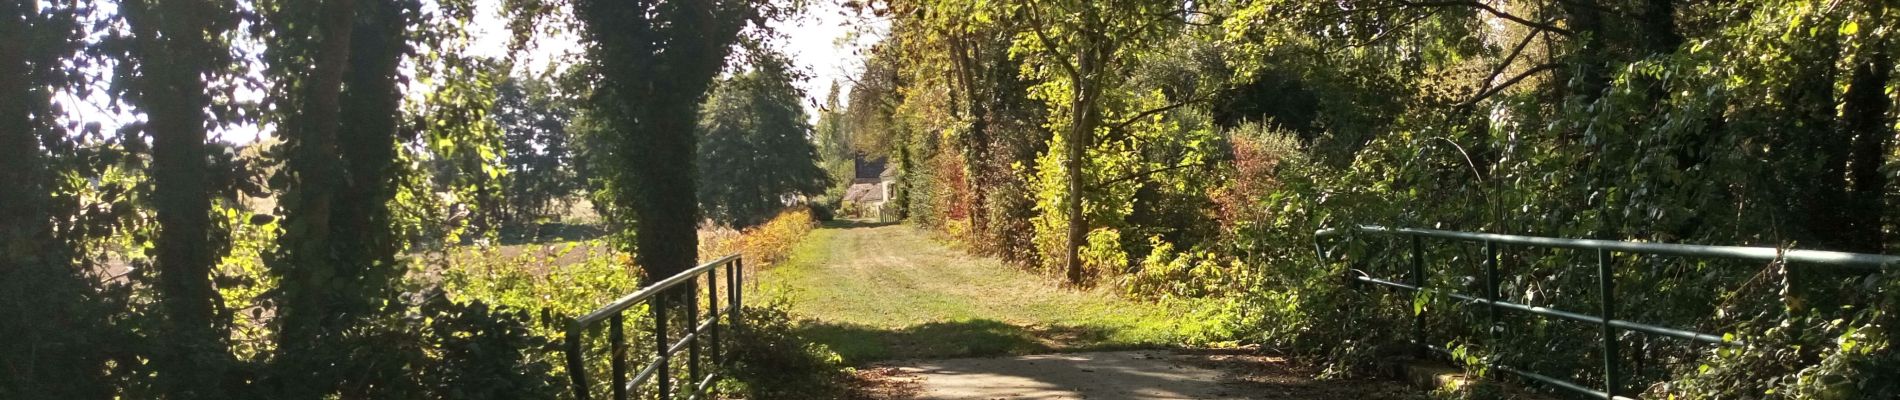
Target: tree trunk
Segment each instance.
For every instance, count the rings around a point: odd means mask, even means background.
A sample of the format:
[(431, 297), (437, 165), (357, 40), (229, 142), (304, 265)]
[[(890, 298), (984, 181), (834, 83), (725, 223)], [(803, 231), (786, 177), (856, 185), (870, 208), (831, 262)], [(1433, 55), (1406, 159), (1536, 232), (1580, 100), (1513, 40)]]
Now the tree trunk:
[(338, 304), (337, 300), (354, 295), (341, 285), (332, 237), (333, 205), (345, 174), (337, 146), (337, 133), (340, 128), (342, 86), (348, 61), (356, 6), (354, 0), (332, 0), (322, 4), (314, 41), (316, 49), (307, 69), (308, 73), (288, 94), (296, 108), (291, 110), (283, 130), (288, 159), (278, 178), (287, 178), (289, 186), (280, 196), (287, 198), (281, 210), (285, 232), (279, 239), (280, 254), (273, 269), (280, 274), (281, 300), (278, 304), (279, 355), (274, 361), (277, 397), (297, 400), (321, 398), (334, 392), (338, 376), (351, 371), (340, 371), (331, 353), (338, 339), (334, 333), (345, 322), (350, 304)]
[(152, 170), (154, 205), (158, 225), (156, 265), (160, 298), (167, 320), (159, 335), (176, 346), (166, 346), (154, 360), (161, 390), (176, 399), (225, 398), (223, 378), (234, 359), (224, 344), (223, 331), (226, 324), (215, 315), (222, 306), (222, 298), (212, 284), (212, 269), (218, 258), (213, 244), (224, 241), (211, 233), (212, 195), (209, 187), (206, 110), (212, 103), (201, 74), (213, 73), (216, 56), (209, 53), (223, 49), (207, 37), (217, 22), (211, 2), (168, 2), (157, 6), (141, 0), (129, 0), (122, 3), (136, 43), (130, 49), (140, 73), (134, 78), (135, 102), (146, 113), (152, 142)]
[(1852, 140), (1848, 177), (1852, 181), (1842, 221), (1848, 224), (1840, 227), (1842, 239), (1850, 240), (1842, 250), (1871, 253), (1882, 253), (1884, 245), (1884, 197), (1888, 178), (1879, 170), (1885, 164), (1889, 143), (1896, 133), (1887, 122), (1892, 100), (1884, 91), (1894, 71), (1893, 61), (1879, 44), (1866, 47), (1870, 52), (1855, 67), (1851, 81), (1844, 96), (1842, 136)]
[(1675, 29), (1675, 0), (1646, 0), (1647, 6), (1643, 18), (1644, 44), (1650, 54), (1667, 54), (1672, 53), (1680, 46), (1684, 39)]
[(1081, 247), (1086, 245), (1088, 226), (1084, 210), (1084, 202), (1087, 173), (1084, 168), (1087, 149), (1092, 141), (1094, 131), (1099, 123), (1096, 109), (1096, 98), (1100, 91), (1099, 56), (1092, 47), (1081, 50), (1077, 62), (1077, 76), (1071, 78), (1077, 95), (1071, 102), (1071, 122), (1064, 145), (1064, 166), (1066, 171), (1068, 202), (1066, 206), (1067, 225), (1066, 272), (1068, 283), (1080, 286), (1084, 280), (1082, 263), (1079, 252)]
[(347, 172), (336, 192), (335, 202), (352, 206), (336, 208), (331, 225), (339, 255), (343, 256), (339, 267), (349, 269), (344, 276), (360, 280), (365, 300), (373, 302), (393, 295), (391, 286), (402, 272), (394, 263), (400, 244), (392, 229), (388, 205), (396, 191), (395, 167), (398, 123), (402, 96), (397, 83), (399, 62), (405, 49), (406, 28), (399, 2), (383, 0), (361, 0), (351, 36), (350, 62), (339, 97), (339, 109), (348, 117), (341, 120), (337, 134), (337, 150)]
[(676, 102), (670, 105), (654, 105), (659, 108), (650, 113), (649, 126), (637, 138), (637, 147), (642, 149), (637, 164), (627, 166), (635, 173), (641, 175), (644, 187), (628, 189), (636, 192), (635, 213), (635, 238), (639, 241), (636, 256), (640, 265), (646, 269), (649, 280), (666, 279), (697, 264), (697, 231), (698, 213), (695, 178), (696, 139), (694, 135), (697, 107), (687, 102)]
[(1575, 0), (1564, 5), (1570, 27), (1579, 43), (1572, 56), (1575, 66), (1574, 94), (1583, 96), (1586, 102), (1593, 102), (1602, 96), (1609, 83), (1607, 68), (1607, 43), (1603, 36), (1605, 32), (1600, 6), (1597, 0)]
[(1830, 29), (1824, 30), (1815, 47), (1790, 50), (1790, 59), (1798, 65), (1796, 75), (1783, 95), (1791, 124), (1780, 131), (1784, 140), (1790, 143), (1788, 155), (1795, 162), (1818, 160), (1818, 164), (1796, 164), (1789, 183), (1797, 202), (1808, 237), (1814, 239), (1810, 246), (1831, 249), (1843, 249), (1855, 241), (1844, 228), (1853, 225), (1846, 206), (1848, 186), (1848, 162), (1852, 148), (1852, 138), (1847, 131), (1836, 126), (1837, 112), (1833, 88), (1837, 80), (1835, 65), (1839, 58), (1839, 50)]

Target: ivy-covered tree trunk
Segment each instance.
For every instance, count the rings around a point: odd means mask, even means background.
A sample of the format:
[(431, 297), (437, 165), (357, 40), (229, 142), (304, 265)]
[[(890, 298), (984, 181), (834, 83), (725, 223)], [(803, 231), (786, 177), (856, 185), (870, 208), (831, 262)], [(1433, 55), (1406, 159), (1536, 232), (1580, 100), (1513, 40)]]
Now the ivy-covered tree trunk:
[(69, 214), (56, 209), (54, 159), (48, 156), (66, 140), (53, 124), (52, 91), (64, 85), (58, 72), (62, 59), (72, 56), (79, 49), (72, 32), (77, 27), (70, 5), (44, 5), (34, 0), (0, 0), (0, 59), (0, 148), (8, 152), (0, 158), (0, 398), (47, 399), (112, 399), (113, 391), (105, 377), (105, 355), (113, 345), (98, 334), (107, 317), (91, 300), (98, 293), (74, 262), (75, 248), (60, 237), (52, 222)]
[(1786, 147), (1793, 175), (1790, 181), (1800, 219), (1798, 223), (1814, 242), (1805, 244), (1812, 247), (1840, 249), (1855, 241), (1841, 228), (1851, 225), (1845, 204), (1848, 189), (1847, 168), (1853, 142), (1846, 132), (1836, 127), (1837, 112), (1834, 86), (1838, 76), (1834, 63), (1840, 58), (1837, 37), (1830, 32), (1821, 32), (1814, 43), (1788, 50), (1790, 59), (1797, 61), (1796, 73), (1782, 93), (1788, 123), (1779, 133), (1782, 138), (1794, 145)]
[(697, 225), (699, 217), (695, 183), (695, 129), (700, 101), (724, 63), (741, 27), (752, 18), (753, 4), (748, 0), (688, 1), (647, 0), (643, 1), (582, 0), (573, 2), (575, 13), (584, 24), (583, 37), (591, 43), (589, 57), (602, 79), (594, 96), (595, 106), (606, 120), (612, 168), (618, 168), (610, 183), (616, 208), (630, 211), (619, 224), (633, 227), (632, 240), (623, 241), (622, 248), (631, 252), (649, 279), (662, 279), (688, 269), (697, 262)]
[(1844, 239), (1850, 240), (1841, 250), (1871, 253), (1882, 253), (1885, 242), (1883, 223), (1886, 209), (1884, 200), (1888, 179), (1882, 171), (1891, 140), (1896, 135), (1888, 116), (1892, 106), (1892, 99), (1885, 91), (1895, 70), (1893, 61), (1880, 42), (1867, 46), (1868, 52), (1856, 64), (1844, 98), (1842, 136), (1851, 138), (1853, 147), (1850, 151), (1851, 167), (1847, 173), (1852, 182), (1847, 198), (1844, 222), (1849, 224), (1840, 227)]
[(397, 188), (396, 164), (401, 95), (397, 82), (398, 64), (408, 47), (405, 39), (409, 23), (400, 0), (358, 0), (358, 13), (351, 37), (350, 62), (339, 99), (343, 117), (337, 132), (338, 153), (347, 171), (335, 196), (337, 203), (350, 205), (335, 209), (331, 224), (343, 277), (352, 281), (361, 294), (354, 294), (359, 313), (372, 313), (385, 302), (394, 301), (394, 284), (403, 272), (395, 258), (403, 245), (393, 231), (389, 204)]
[(288, 115), (284, 138), (290, 161), (278, 177), (284, 184), (286, 231), (280, 239), (280, 265), (275, 267), (282, 279), (279, 370), (283, 398), (309, 398), (338, 394), (348, 398), (387, 397), (404, 389), (408, 357), (400, 349), (360, 352), (377, 345), (362, 342), (364, 336), (374, 336), (377, 322), (400, 301), (395, 287), (405, 271), (396, 258), (405, 246), (393, 227), (390, 204), (398, 185), (397, 151), (401, 108), (399, 64), (410, 48), (408, 40), (416, 3), (399, 0), (336, 0), (314, 7), (317, 39), (307, 43), (311, 57), (300, 62), (307, 75), (292, 77), (298, 83), (287, 102), (298, 106)]
[(134, 37), (130, 44), (128, 63), (139, 72), (132, 80), (131, 100), (146, 113), (152, 142), (153, 207), (157, 218), (156, 263), (160, 298), (166, 318), (158, 338), (172, 345), (158, 347), (154, 361), (160, 390), (175, 399), (228, 397), (225, 377), (235, 360), (224, 342), (224, 331), (229, 323), (218, 315), (223, 300), (212, 284), (212, 270), (225, 239), (215, 232), (211, 219), (212, 197), (208, 171), (207, 130), (214, 123), (206, 118), (212, 100), (203, 77), (219, 73), (228, 52), (221, 42), (225, 31), (235, 26), (234, 5), (215, 0), (197, 1), (166, 1), (159, 5), (143, 0), (125, 0), (120, 6)]
[(346, 319), (336, 300), (340, 289), (332, 225), (336, 194), (345, 175), (337, 146), (342, 86), (348, 62), (356, 0), (331, 0), (319, 3), (284, 3), (284, 8), (294, 4), (304, 7), (278, 11), (273, 26), (289, 31), (283, 34), (287, 43), (274, 43), (273, 50), (285, 53), (274, 57), (288, 85), (280, 100), (286, 113), (279, 135), (287, 162), (272, 182), (279, 192), (283, 229), (271, 269), (280, 279), (276, 319), (279, 353), (273, 360), (272, 388), (281, 399), (316, 399), (333, 393), (340, 371), (339, 356), (325, 353), (338, 343), (336, 336)]
[(1609, 85), (1608, 64), (1608, 52), (1602, 15), (1602, 6), (1598, 0), (1576, 0), (1564, 2), (1564, 9), (1573, 40), (1577, 41), (1577, 48), (1573, 50), (1571, 57), (1574, 65), (1572, 90), (1574, 95), (1582, 96), (1586, 102), (1593, 102), (1602, 96)]
[[(345, 206), (334, 208), (330, 225), (336, 284), (334, 288), (340, 321), (333, 329), (379, 329), (377, 319), (393, 317), (392, 306), (401, 302), (396, 286), (406, 270), (395, 258), (405, 246), (392, 224), (390, 204), (397, 189), (397, 141), (402, 94), (398, 85), (398, 65), (409, 48), (407, 40), (413, 3), (403, 0), (358, 0), (350, 39), (349, 60), (339, 97), (342, 114), (336, 134), (338, 155), (345, 171), (336, 190), (334, 204)], [(324, 351), (349, 357), (347, 365), (357, 366), (340, 378), (342, 398), (387, 398), (406, 390), (409, 351), (401, 348), (351, 355), (349, 349), (370, 348), (379, 344), (348, 337), (341, 345)]]

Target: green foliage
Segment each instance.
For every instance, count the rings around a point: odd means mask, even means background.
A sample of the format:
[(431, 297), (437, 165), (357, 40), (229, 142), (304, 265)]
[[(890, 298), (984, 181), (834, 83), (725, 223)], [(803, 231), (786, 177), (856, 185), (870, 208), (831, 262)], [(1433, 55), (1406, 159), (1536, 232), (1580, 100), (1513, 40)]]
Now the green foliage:
[[(1089, 280), (1117, 283), (1129, 296), (1156, 299), (1204, 297), (1196, 341), (1258, 343), (1328, 360), (1337, 374), (1363, 373), (1377, 350), (1407, 332), (1344, 326), (1403, 326), (1419, 313), (1429, 316), (1428, 337), (1477, 359), (1494, 358), (1548, 375), (1600, 381), (1600, 354), (1570, 351), (1596, 345), (1590, 326), (1533, 318), (1508, 318), (1502, 340), (1490, 340), (1481, 315), (1451, 301), (1341, 285), (1347, 270), (1397, 280), (1409, 273), (1401, 242), (1357, 241), (1323, 260), (1313, 255), (1311, 231), (1359, 223), (1658, 242), (1757, 245), (1876, 252), (1892, 247), (1893, 73), (1890, 5), (1804, 2), (1551, 1), (1502, 3), (1240, 1), (1197, 2), (1181, 10), (1149, 10), (1140, 2), (990, 4), (886, 2), (870, 9), (898, 17), (872, 62), (905, 65), (890, 72), (867, 69), (863, 90), (888, 104), (853, 102), (851, 112), (891, 122), (889, 151), (903, 156), (906, 204), (915, 222), (944, 230), (953, 238), (1039, 269), (1085, 271)], [(1696, 398), (1839, 398), (1891, 396), (1892, 386), (1869, 377), (1894, 369), (1894, 358), (1863, 351), (1890, 345), (1892, 292), (1881, 277), (1803, 266), (1617, 256), (1617, 287), (1627, 301), (1615, 310), (1619, 318), (1732, 334), (1768, 346), (1726, 351), (1625, 335), (1629, 393)], [(1596, 309), (1593, 271), (1569, 267), (1595, 261), (1575, 251), (1508, 251), (1506, 297), (1566, 311)], [(1426, 252), (1431, 286), (1473, 290), (1475, 248), (1437, 245)], [(1041, 102), (1040, 113), (978, 114), (1010, 95)], [(981, 57), (997, 32), (1012, 39), (1008, 57)], [(1017, 82), (982, 75), (997, 69), (1015, 69)], [(1001, 169), (1018, 178), (985, 180), (984, 173)], [(1013, 156), (975, 157), (999, 149)]]
[(721, 81), (702, 106), (698, 129), (698, 197), (702, 213), (716, 223), (738, 229), (746, 229), (764, 222), (786, 208), (790, 199), (821, 194), (830, 184), (826, 171), (818, 167), (819, 155), (811, 140), (812, 131), (802, 105), (803, 92), (792, 84), (798, 77), (786, 57), (769, 50), (755, 53), (750, 70)]
[(568, 99), (554, 91), (551, 83), (529, 77), (512, 77), (497, 84), (492, 116), (503, 133), (503, 147), (506, 151), (502, 163), (507, 169), (500, 185), (505, 193), (508, 218), (513, 225), (530, 224), (557, 214), (561, 206), (577, 192), (585, 178), (578, 175), (570, 146), (571, 136), (567, 129), (572, 119), (573, 111)]
[(623, 229), (617, 236), (620, 249), (635, 254), (639, 265), (653, 276), (669, 276), (688, 268), (697, 260), (695, 231), (701, 216), (698, 210), (696, 175), (697, 137), (694, 133), (701, 101), (727, 60), (727, 56), (746, 24), (763, 22), (762, 6), (755, 0), (686, 1), (666, 0), (627, 1), (611, 0), (573, 0), (571, 4), (588, 50), (588, 106), (602, 127), (595, 151), (602, 156), (594, 170), (602, 173), (606, 200), (609, 221)]
[(449, 399), (553, 399), (560, 386), (567, 382), (556, 379), (544, 357), (553, 348), (547, 336), (539, 335), (528, 326), (531, 319), (526, 312), (518, 309), (494, 308), (480, 301), (461, 303), (449, 301), (443, 293), (433, 293), (419, 309), (426, 326), (424, 337), (436, 358), (424, 363), (423, 380), (434, 398)]
[(102, 60), (83, 54), (86, 22), (97, 19), (96, 4), (76, 2), (49, 3), (9, 2), (0, 5), (0, 37), (9, 38), (0, 44), (0, 146), (11, 152), (0, 161), (0, 214), (0, 321), (0, 338), (0, 371), (0, 398), (103, 398), (110, 395), (113, 374), (101, 366), (123, 353), (121, 345), (130, 339), (113, 316), (126, 308), (127, 289), (99, 279), (96, 269), (104, 258), (93, 253), (89, 245), (111, 241), (115, 234), (126, 232), (136, 195), (118, 186), (94, 191), (87, 178), (105, 177), (115, 167), (137, 163), (137, 157), (106, 142), (98, 125), (62, 117), (66, 110), (54, 101), (56, 94), (91, 90), (85, 75), (72, 67), (94, 67)]
[(721, 382), (718, 391), (727, 396), (751, 399), (802, 398), (813, 399), (845, 399), (852, 377), (852, 369), (846, 366), (840, 356), (822, 344), (815, 343), (802, 336), (782, 304), (768, 304), (763, 306), (747, 306), (741, 311), (743, 328), (731, 331), (727, 347), (730, 365), (725, 367), (727, 379)]

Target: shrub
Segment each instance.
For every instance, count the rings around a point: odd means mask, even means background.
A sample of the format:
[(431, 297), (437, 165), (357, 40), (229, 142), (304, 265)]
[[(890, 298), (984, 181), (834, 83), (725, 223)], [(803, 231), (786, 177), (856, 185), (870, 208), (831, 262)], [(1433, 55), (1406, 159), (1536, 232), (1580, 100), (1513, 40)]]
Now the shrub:
[(846, 397), (852, 373), (838, 354), (797, 334), (790, 316), (777, 304), (769, 304), (763, 307), (746, 307), (742, 312), (743, 325), (729, 336), (730, 364), (726, 369), (727, 378), (720, 385), (720, 391), (729, 397), (752, 399), (834, 399)]
[(786, 211), (764, 223), (744, 231), (736, 231), (724, 228), (702, 229), (700, 241), (700, 257), (707, 260), (736, 253), (744, 253), (744, 263), (753, 266), (765, 266), (781, 261), (788, 256), (795, 245), (811, 232), (816, 222), (810, 209), (799, 208)]
[(1120, 232), (1110, 228), (1099, 228), (1088, 233), (1086, 245), (1078, 253), (1085, 277), (1101, 277), (1106, 273), (1119, 274), (1128, 267), (1128, 254), (1122, 249)]

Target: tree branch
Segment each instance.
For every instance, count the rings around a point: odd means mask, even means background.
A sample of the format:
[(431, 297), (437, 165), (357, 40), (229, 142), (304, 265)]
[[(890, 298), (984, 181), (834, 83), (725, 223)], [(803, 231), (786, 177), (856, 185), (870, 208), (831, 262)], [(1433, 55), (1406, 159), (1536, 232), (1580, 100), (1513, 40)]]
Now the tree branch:
[(1490, 91), (1492, 87), (1492, 82), (1508, 68), (1522, 52), (1537, 36), (1536, 34), (1526, 34), (1526, 37), (1513, 48), (1511, 52), (1482, 82), (1483, 87), (1476, 93), (1481, 94)]
[(1157, 169), (1148, 170), (1135, 173), (1109, 180), (1098, 181), (1091, 185), (1090, 190), (1099, 190), (1108, 186), (1161, 173), (1188, 168), (1209, 166), (1211, 163), (1203, 162), (1197, 163), (1179, 164)]
[(1499, 18), (1505, 19), (1535, 29), (1562, 34), (1568, 36), (1575, 34), (1571, 31), (1548, 23), (1537, 22), (1505, 12), (1489, 5), (1473, 0), (1420, 1), (1404, 0), (1396, 0), (1400, 5), (1423, 7), (1469, 7), (1479, 9)]
[(1136, 122), (1159, 113), (1165, 112), (1188, 105), (1212, 100), (1212, 96), (1199, 96), (1157, 108), (1148, 110), (1141, 112), (1110, 127), (1111, 132), (1122, 130)]
[(1480, 92), (1472, 98), (1460, 104), (1460, 106), (1471, 106), (1490, 97), (1500, 93), (1528, 77), (1537, 73), (1557, 68), (1562, 64), (1551, 63), (1537, 66), (1518, 75), (1508, 80), (1501, 85), (1484, 92)]
[[(1042, 21), (1037, 10), (1032, 9), (1025, 13), (1031, 19), (1034, 26), (1032, 30), (1035, 35), (1044, 46), (1045, 50), (1059, 60), (1058, 64), (1067, 71), (1073, 80), (1079, 80), (1084, 78), (1080, 75), (1079, 70), (1073, 63), (1067, 55), (1063, 54), (1055, 43), (1051, 40), (1047, 34), (1046, 29), (1047, 24)], [(1033, 3), (1029, 7), (1034, 7)]]
[(1399, 28), (1409, 27), (1423, 20), (1435, 16), (1438, 12), (1438, 8), (1431, 11), (1417, 16), (1402, 24), (1386, 30), (1373, 37), (1359, 43), (1352, 43), (1325, 52), (1331, 54), (1349, 49), (1370, 46), (1386, 39), (1402, 30)]

